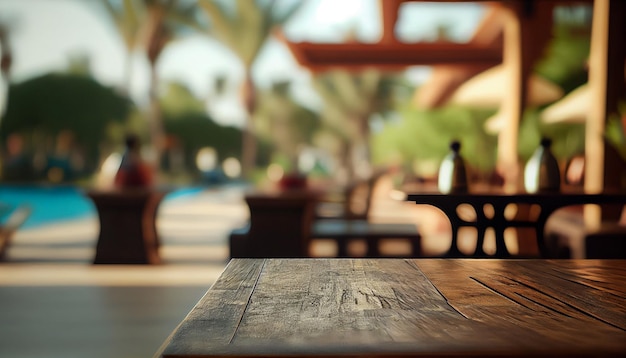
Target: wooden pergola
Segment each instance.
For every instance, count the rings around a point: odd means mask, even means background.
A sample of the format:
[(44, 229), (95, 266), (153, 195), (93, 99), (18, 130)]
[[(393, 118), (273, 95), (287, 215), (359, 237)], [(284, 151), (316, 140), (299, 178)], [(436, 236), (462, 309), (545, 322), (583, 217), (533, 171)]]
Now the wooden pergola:
[(458, 86), (476, 74), (497, 64), (503, 63), (511, 83), (499, 111), (507, 121), (499, 133), (498, 170), (505, 178), (505, 189), (519, 190), (521, 171), (517, 150), (519, 122), (526, 104), (529, 75), (536, 60), (540, 58), (551, 35), (553, 10), (556, 5), (589, 4), (593, 6), (593, 19), (589, 71), (589, 85), (593, 97), (591, 109), (586, 124), (586, 158), (585, 189), (588, 193), (615, 190), (619, 187), (618, 176), (611, 172), (611, 158), (605, 158), (605, 143), (603, 136), (606, 120), (612, 114), (617, 113), (618, 100), (625, 97), (624, 78), (626, 18), (626, 0), (504, 0), (487, 1), (457, 0), (428, 0), (440, 2), (484, 2), (497, 11), (490, 11), (472, 39), (466, 44), (439, 43), (402, 43), (393, 35), (400, 7), (404, 2), (419, 2), (424, 0), (380, 0), (383, 34), (377, 43), (353, 43), (329, 44), (305, 42), (293, 43), (282, 37), (299, 63), (314, 72), (337, 68), (356, 70), (368, 67), (374, 67), (386, 70), (396, 70), (417, 65), (429, 65), (435, 68), (433, 75), (440, 84), (434, 87), (437, 93), (429, 93), (430, 98), (421, 98), (422, 103), (432, 106), (439, 104)]

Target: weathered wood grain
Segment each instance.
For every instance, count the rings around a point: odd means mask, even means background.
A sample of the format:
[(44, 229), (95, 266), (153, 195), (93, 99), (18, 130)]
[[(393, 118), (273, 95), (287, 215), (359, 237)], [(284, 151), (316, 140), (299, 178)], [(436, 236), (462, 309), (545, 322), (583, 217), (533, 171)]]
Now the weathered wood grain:
[(264, 260), (241, 259), (231, 261), (219, 279), (192, 310), (169, 339), (169, 343), (162, 355), (168, 357), (186, 356), (189, 352), (202, 351), (209, 347), (213, 353), (220, 353), (219, 347), (228, 347), (239, 325), (264, 264)]
[(589, 268), (597, 271), (593, 277), (600, 282), (625, 285), (626, 279), (612, 276), (618, 266), (602, 266), (593, 261), (582, 261), (484, 260), (474, 263), (464, 260), (422, 260), (417, 264), (455, 308), (471, 319), (486, 322), (494, 327), (519, 332), (518, 340), (524, 340), (534, 346), (546, 345), (556, 351), (591, 352), (598, 349), (626, 352), (626, 301), (621, 297), (603, 289), (598, 284), (594, 287), (583, 284), (586, 279), (575, 275), (575, 269)]
[(626, 320), (624, 296), (626, 261), (469, 260), (431, 259), (257, 259), (251, 260), (233, 260), (218, 281), (177, 329), (163, 352), (164, 357), (259, 356), (365, 356), (370, 357), (396, 355), (411, 356), (482, 356), (487, 355), (510, 356), (530, 355), (593, 356), (626, 354)]

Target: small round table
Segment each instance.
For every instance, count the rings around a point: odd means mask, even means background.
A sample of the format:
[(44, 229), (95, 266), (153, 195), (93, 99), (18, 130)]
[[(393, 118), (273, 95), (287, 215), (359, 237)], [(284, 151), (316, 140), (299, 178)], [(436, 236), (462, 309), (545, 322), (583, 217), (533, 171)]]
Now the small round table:
[(158, 206), (167, 192), (161, 190), (147, 189), (124, 189), (122, 190), (89, 190), (86, 194), (94, 203), (97, 209), (100, 223), (100, 231), (95, 254), (94, 264), (160, 264), (161, 260), (158, 253), (159, 243), (156, 227), (156, 218)]

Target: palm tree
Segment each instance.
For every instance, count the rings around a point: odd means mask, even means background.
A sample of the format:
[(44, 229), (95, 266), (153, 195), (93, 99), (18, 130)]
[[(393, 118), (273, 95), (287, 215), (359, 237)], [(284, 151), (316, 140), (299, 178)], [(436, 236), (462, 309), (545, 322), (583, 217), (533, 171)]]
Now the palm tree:
[(276, 0), (261, 1), (255, 0), (234, 0), (234, 9), (227, 8), (224, 3), (213, 0), (199, 0), (199, 4), (206, 14), (210, 21), (209, 34), (225, 45), (229, 49), (241, 60), (244, 70), (244, 80), (241, 90), (241, 97), (247, 113), (247, 118), (242, 145), (242, 167), (245, 174), (249, 174), (256, 161), (257, 142), (254, 133), (252, 119), (257, 107), (257, 96), (251, 72), (252, 66), (265, 42), (269, 38), (276, 27), (284, 24), (300, 7), (304, 2), (293, 2), (280, 11)]
[(150, 102), (149, 116), (150, 136), (156, 159), (158, 164), (164, 147), (164, 133), (158, 96), (159, 80), (157, 70), (157, 63), (166, 46), (187, 30), (191, 29), (205, 32), (204, 26), (196, 18), (197, 8), (195, 3), (183, 2), (176, 0), (123, 0), (123, 7), (115, 6), (113, 0), (102, 0), (109, 13), (113, 18), (128, 51), (127, 68), (127, 81), (130, 76), (130, 56), (135, 48), (140, 47), (145, 52), (150, 68), (149, 98)]
[(122, 87), (127, 94), (130, 90), (130, 83), (132, 75), (132, 53), (136, 50), (140, 32), (146, 15), (145, 5), (142, 1), (130, 0), (122, 0), (121, 6), (117, 6), (117, 2), (113, 0), (100, 0), (112, 20), (113, 20), (115, 27), (123, 41), (126, 51), (126, 56), (124, 68), (124, 75), (125, 85)]
[(316, 75), (314, 79), (314, 86), (324, 102), (324, 109), (322, 115), (322, 120), (327, 128), (327, 132), (334, 133), (340, 143), (338, 155), (339, 162), (347, 171), (349, 181), (358, 177), (368, 177), (371, 172), (370, 163), (371, 163), (369, 142), (370, 138), (370, 120), (373, 114), (384, 114), (391, 108), (393, 96), (392, 87), (395, 81), (393, 77), (375, 69), (370, 69), (352, 73), (342, 70), (337, 70)]
[(313, 137), (319, 126), (319, 119), (317, 114), (298, 103), (290, 94), (290, 82), (286, 81), (276, 82), (268, 91), (259, 94), (262, 99), (254, 117), (256, 131), (260, 138), (264, 139), (271, 143), (277, 153), (283, 155), (287, 161), (288, 169), (294, 172), (298, 169), (297, 165), (300, 152), (303, 148), (311, 145)]

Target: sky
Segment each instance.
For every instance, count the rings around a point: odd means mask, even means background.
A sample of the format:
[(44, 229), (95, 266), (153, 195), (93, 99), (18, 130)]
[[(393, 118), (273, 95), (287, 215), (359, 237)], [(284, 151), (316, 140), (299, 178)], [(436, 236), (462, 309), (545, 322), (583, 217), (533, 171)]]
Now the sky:
[[(70, 55), (88, 54), (93, 74), (98, 81), (108, 86), (121, 86), (124, 82), (125, 49), (121, 40), (104, 12), (98, 11), (97, 0), (0, 0), (0, 19), (9, 21), (12, 25), (10, 41), (13, 52), (12, 81), (19, 81), (52, 71), (59, 71), (67, 67)], [(225, 124), (240, 125), (244, 122), (245, 113), (239, 101), (238, 88), (243, 76), (243, 69), (238, 59), (219, 43), (205, 35), (192, 35), (168, 45), (157, 65), (162, 81), (177, 80), (186, 84), (196, 96), (207, 100), (207, 109), (217, 121)], [(284, 30), (287, 37), (294, 41), (339, 42), (350, 29), (354, 27), (358, 40), (365, 42), (376, 42), (381, 32), (377, 0), (303, 0), (307, 1), (287, 24)], [(427, 3), (409, 3), (404, 5), (396, 30), (399, 38), (408, 42), (431, 39), (437, 24), (448, 24), (454, 40), (467, 41), (483, 14), (483, 6), (473, 3), (441, 4)], [(306, 106), (317, 107), (322, 104), (310, 85), (310, 72), (299, 66), (286, 47), (276, 40), (270, 40), (262, 50), (252, 70), (257, 87), (266, 88), (276, 81), (291, 80), (294, 97)], [(145, 103), (148, 91), (148, 65), (142, 53), (138, 52), (133, 55), (131, 95), (137, 104)], [(225, 75), (227, 79), (227, 92), (219, 97), (211, 92), (215, 77)], [(428, 68), (409, 68), (406, 76), (416, 84), (428, 77)]]

